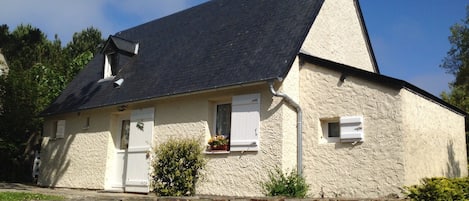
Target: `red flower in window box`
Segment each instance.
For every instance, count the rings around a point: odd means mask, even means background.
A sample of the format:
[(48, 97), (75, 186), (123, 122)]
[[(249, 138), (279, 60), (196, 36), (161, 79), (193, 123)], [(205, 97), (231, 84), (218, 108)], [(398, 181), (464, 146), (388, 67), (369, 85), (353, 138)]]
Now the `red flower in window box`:
[(224, 151), (228, 150), (228, 145), (211, 145), (210, 148), (212, 150), (226, 150)]
[(222, 135), (217, 135), (209, 139), (208, 144), (210, 145), (210, 149), (213, 150), (228, 150), (228, 144), (229, 140)]

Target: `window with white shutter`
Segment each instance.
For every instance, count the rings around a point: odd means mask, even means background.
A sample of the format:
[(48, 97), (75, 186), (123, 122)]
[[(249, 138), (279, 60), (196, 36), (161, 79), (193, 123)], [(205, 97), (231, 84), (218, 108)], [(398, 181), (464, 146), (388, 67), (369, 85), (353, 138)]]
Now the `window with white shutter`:
[(232, 99), (232, 110), (231, 123), (230, 146), (230, 151), (255, 151), (259, 150), (260, 144), (259, 145), (260, 125), (260, 94), (247, 94), (245, 95), (234, 96)]

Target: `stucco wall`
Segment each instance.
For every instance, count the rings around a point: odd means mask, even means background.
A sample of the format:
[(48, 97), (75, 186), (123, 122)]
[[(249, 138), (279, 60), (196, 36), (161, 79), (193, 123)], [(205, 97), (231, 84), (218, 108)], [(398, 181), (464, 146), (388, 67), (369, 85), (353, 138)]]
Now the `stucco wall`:
[[(340, 81), (341, 73), (323, 67), (301, 62), (297, 59), (282, 85), (276, 84), (276, 89), (287, 94), (299, 102), (303, 109), (303, 163), (304, 174), (311, 187), (311, 196), (318, 197), (322, 195), (329, 197), (381, 197), (393, 193), (399, 194), (401, 186), (413, 184), (423, 176), (467, 176), (465, 153), (464, 118), (405, 89), (394, 89), (348, 75), (344, 82)], [(260, 129), (260, 150), (255, 152), (235, 152), (220, 154), (205, 154), (209, 159), (203, 178), (197, 185), (197, 194), (240, 196), (262, 196), (260, 182), (266, 180), (268, 171), (280, 166), (283, 170), (290, 170), (296, 167), (296, 112), (278, 97), (271, 97), (267, 83), (256, 85), (239, 87), (139, 103), (130, 104), (125, 112), (117, 113), (115, 107), (90, 111), (86, 111), (48, 118), (45, 125), (45, 136), (41, 157), (43, 162), (41, 167), (39, 181), (40, 185), (62, 187), (102, 189), (112, 181), (114, 164), (115, 146), (118, 131), (118, 116), (128, 116), (133, 108), (155, 107), (155, 123), (153, 141), (154, 147), (171, 138), (196, 137), (205, 145), (213, 131), (215, 108), (217, 102), (231, 101), (232, 96), (253, 93), (261, 93)], [(356, 115), (364, 117), (365, 141), (354, 145), (350, 143), (330, 142), (324, 139), (320, 124), (321, 120)], [(49, 140), (52, 121), (66, 119), (65, 139)], [(90, 116), (90, 126), (84, 130), (86, 118)]]
[[(111, 138), (109, 130), (109, 113), (98, 110), (92, 113), (85, 112), (59, 116), (49, 119), (45, 122), (44, 131), (45, 136), (42, 144), (41, 157), (42, 163), (40, 169), (39, 184), (45, 186), (65, 187), (74, 188), (103, 189), (105, 181), (106, 165), (108, 154), (108, 144)], [(55, 120), (66, 120), (65, 135), (63, 139), (52, 139), (51, 128)], [(90, 128), (84, 129), (87, 117), (90, 117)]]
[(463, 117), (408, 90), (402, 90), (401, 94), (403, 102), (402, 106), (404, 123), (403, 130), (405, 134), (405, 185), (417, 184), (421, 178), (426, 177), (444, 176), (449, 177), (456, 177), (467, 176), (466, 144), (464, 127), (465, 123)]
[[(195, 137), (201, 139), (201, 143), (206, 144), (208, 139), (213, 132), (215, 108), (217, 102), (231, 101), (232, 96), (253, 93), (261, 93), (260, 124), (260, 150), (249, 152), (233, 152), (225, 154), (206, 154), (209, 161), (204, 172), (204, 178), (198, 182), (197, 194), (204, 194), (240, 196), (258, 196), (262, 195), (259, 182), (267, 179), (268, 170), (273, 170), (276, 166), (292, 170), (296, 164), (295, 156), (296, 150), (296, 129), (292, 128), (282, 129), (283, 113), (290, 113), (291, 119), (284, 121), (295, 126), (296, 117), (292, 109), (281, 103), (281, 98), (272, 98), (267, 83), (263, 83), (259, 85), (239, 87), (223, 90), (133, 104), (129, 104), (126, 111), (129, 112), (134, 108), (155, 107), (155, 123), (153, 141), (155, 147), (171, 138)], [(50, 140), (46, 137), (42, 154), (43, 162), (41, 170), (40, 183), (47, 186), (102, 189), (109, 186), (112, 181), (114, 165), (115, 145), (119, 125), (114, 125), (120, 116), (129, 114), (116, 112), (116, 107), (107, 109), (93, 110), (93, 112), (83, 112), (49, 118), (46, 122), (44, 130), (49, 131), (53, 121), (66, 119), (66, 134), (64, 139)], [(297, 81), (291, 80), (291, 86), (286, 85), (280, 90), (291, 90), (297, 88)], [(83, 129), (87, 117), (90, 117), (91, 126), (87, 129)], [(290, 140), (281, 141), (285, 138)]]
[[(292, 170), (297, 168), (297, 113), (294, 108), (289, 105), (284, 100), (281, 109), (282, 120), (281, 125), (282, 131), (281, 133), (283, 137), (282, 146), (282, 167), (283, 171), (288, 172)], [(299, 104), (299, 60), (297, 56), (287, 76), (283, 81), (280, 88), (276, 91), (286, 94), (295, 101)], [(276, 97), (274, 99), (280, 99), (282, 98)]]
[(189, 137), (206, 138), (202, 141), (205, 145), (213, 129), (215, 103), (219, 102), (230, 101), (232, 96), (244, 94), (257, 93), (261, 93), (260, 132), (260, 150), (252, 152), (232, 152), (228, 154), (208, 154), (206, 155), (209, 160), (205, 170), (203, 179), (198, 182), (197, 189), (197, 193), (202, 194), (240, 196), (262, 196), (259, 181), (266, 181), (268, 171), (272, 169), (276, 166), (282, 167), (283, 146), (282, 141), (282, 130), (281, 126), (282, 116), (282, 106), (279, 99), (272, 99), (272, 96), (268, 90), (268, 86), (265, 82), (263, 85), (232, 89), (163, 100), (156, 103), (155, 126), (155, 144), (159, 144), (172, 137)]
[(3, 75), (7, 75), (9, 70), (7, 62), (4, 56), (1, 52), (1, 48), (0, 51), (0, 76)]
[(363, 69), (369, 71), (374, 72), (373, 64), (363, 32), (362, 25), (359, 18), (357, 9), (353, 0), (325, 0), (325, 1), (310, 31), (307, 36), (301, 49), (311, 55)]
[[(304, 174), (311, 187), (311, 195), (318, 198), (322, 194), (327, 197), (381, 197), (393, 193), (399, 193), (404, 181), (404, 152), (402, 133), (402, 117), (399, 90), (387, 88), (367, 81), (350, 76), (346, 78), (345, 82), (340, 82), (341, 73), (307, 63), (300, 69), (301, 87), (300, 102), (304, 112), (303, 126), (304, 168)], [(357, 116), (363, 116), (364, 122), (364, 142), (354, 145), (350, 143), (333, 142), (329, 143), (323, 140), (320, 124), (320, 119), (337, 118), (343, 116)]]

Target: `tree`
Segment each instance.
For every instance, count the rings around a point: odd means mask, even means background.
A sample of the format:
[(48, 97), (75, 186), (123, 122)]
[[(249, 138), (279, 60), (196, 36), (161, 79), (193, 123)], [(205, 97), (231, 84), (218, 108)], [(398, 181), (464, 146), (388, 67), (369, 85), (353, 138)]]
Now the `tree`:
[(103, 45), (103, 41), (101, 32), (97, 29), (93, 27), (90, 27), (78, 33), (74, 33), (73, 37), (71, 42), (68, 43), (65, 49), (69, 53), (72, 58), (74, 58), (87, 51), (92, 51), (90, 52), (95, 53), (101, 49), (99, 48)]
[(103, 43), (100, 31), (92, 27), (74, 34), (72, 42), (68, 43), (66, 47), (62, 47), (60, 40), (56, 34), (53, 41), (49, 41), (42, 31), (30, 25), (21, 25), (11, 32), (7, 25), (1, 25), (0, 30), (0, 46), (9, 66), (9, 75), (0, 77), (0, 103), (2, 110), (0, 114), (0, 160), (2, 164), (0, 168), (0, 180), (19, 181), (26, 181), (31, 179), (31, 168), (30, 163), (32, 159), (28, 146), (32, 146), (34, 142), (33, 138), (40, 136), (43, 120), (39, 115), (61, 92), (73, 78), (92, 58), (94, 53), (98, 50), (97, 45)]
[[(454, 25), (450, 28), (451, 36), (449, 36), (449, 40), (451, 47), (443, 61), (441, 67), (447, 70), (447, 72), (453, 74), (455, 78), (454, 82), (450, 83), (450, 87), (451, 91), (448, 93), (443, 92), (441, 95), (442, 99), (454, 105), (467, 112), (469, 112), (469, 5), (466, 8), (466, 18), (462, 20), (462, 22)], [(466, 120), (466, 149), (469, 149), (469, 133), (467, 129), (469, 129), (469, 121)], [(469, 151), (467, 154), (469, 160)]]
[(442, 68), (446, 69), (447, 72), (453, 74), (455, 78), (454, 82), (450, 83), (451, 92), (447, 93), (443, 93), (442, 98), (446, 101), (456, 106), (465, 111), (469, 111), (469, 5), (466, 9), (466, 19), (462, 20), (462, 22), (454, 25), (450, 28), (451, 36), (449, 36), (449, 40), (451, 47), (443, 61), (441, 65)]
[(469, 58), (469, 5), (466, 9), (466, 19), (462, 20), (461, 23), (457, 23), (450, 28), (451, 34), (448, 39), (451, 45), (451, 47), (446, 56), (441, 67), (445, 69), (450, 73), (456, 76), (455, 85), (459, 85), (469, 82), (468, 78), (464, 78), (463, 75), (467, 75), (468, 72)]

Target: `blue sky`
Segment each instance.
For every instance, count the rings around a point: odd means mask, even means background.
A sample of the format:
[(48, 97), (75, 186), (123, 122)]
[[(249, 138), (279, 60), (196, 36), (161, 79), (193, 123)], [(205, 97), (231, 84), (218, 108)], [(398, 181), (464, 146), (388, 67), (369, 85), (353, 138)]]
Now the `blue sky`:
[[(443, 91), (448, 90), (448, 82), (452, 82), (453, 76), (445, 73), (439, 66), (450, 47), (448, 40), (450, 26), (461, 21), (466, 15), (467, 0), (359, 0), (375, 54), (382, 74), (405, 80), (438, 96)], [(11, 31), (19, 24), (30, 24), (40, 29), (52, 39), (56, 33), (64, 44), (68, 42), (74, 33), (91, 26), (95, 27), (102, 31), (104, 36), (153, 20), (201, 3), (206, 0), (121, 0), (117, 1), (107, 0), (45, 0), (37, 1), (15, 0), (3, 0), (0, 9), (0, 24), (8, 24)]]

